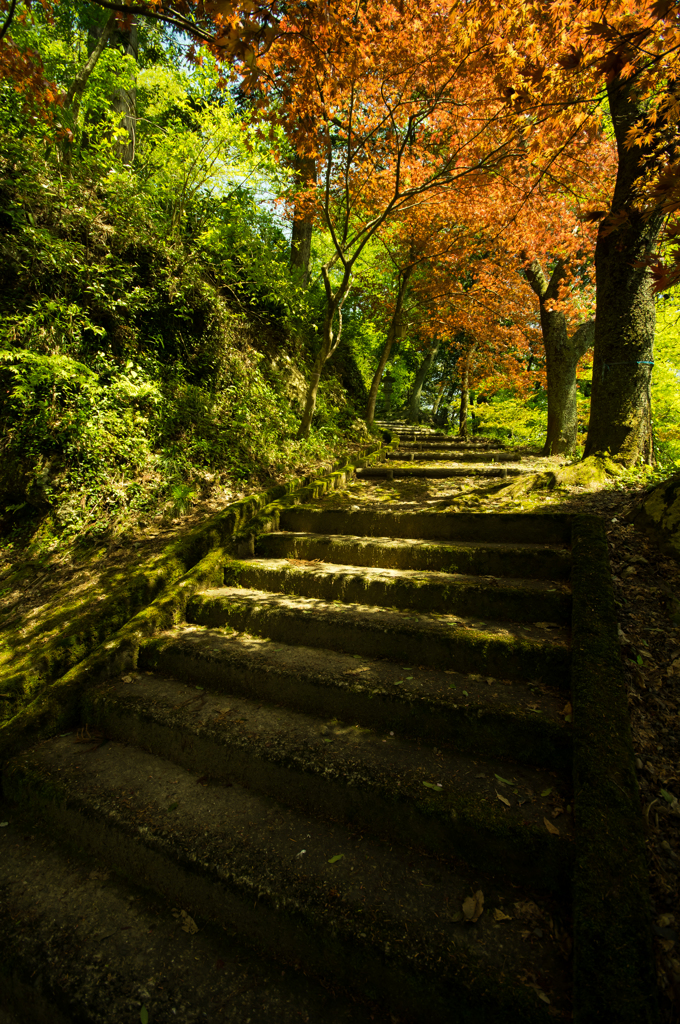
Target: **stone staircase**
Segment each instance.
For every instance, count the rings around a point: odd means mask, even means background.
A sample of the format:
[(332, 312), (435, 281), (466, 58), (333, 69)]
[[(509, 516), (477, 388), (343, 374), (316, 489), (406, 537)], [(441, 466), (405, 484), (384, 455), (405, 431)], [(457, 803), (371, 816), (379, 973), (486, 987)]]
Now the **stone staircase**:
[(357, 474), (359, 478), (376, 477), (396, 478), (415, 477), (438, 479), (453, 477), (503, 477), (520, 475), (525, 472), (532, 472), (533, 468), (523, 466), (520, 452), (506, 450), (489, 440), (460, 440), (445, 434), (418, 427), (413, 427), (384, 423), (378, 423), (381, 428), (400, 441), (397, 450), (389, 453), (386, 459), (391, 463), (389, 467), (372, 467), (361, 470)]
[[(282, 509), (277, 529), (257, 537), (253, 557), (225, 560), (224, 585), (193, 596), (183, 623), (142, 643), (137, 669), (93, 685), (86, 694), (81, 730), (53, 738), (15, 757), (6, 767), (0, 904), (7, 926), (0, 948), (21, 1020), (132, 1022), (198, 1021), (429, 1024), (488, 1021), (521, 1024), (571, 1018), (574, 837), (570, 688), (571, 524), (568, 516), (459, 514), (363, 504), (356, 487), (344, 508), (327, 501)], [(404, 428), (398, 453), (429, 462), (433, 452), (481, 460), (465, 471), (487, 472), (506, 453)]]

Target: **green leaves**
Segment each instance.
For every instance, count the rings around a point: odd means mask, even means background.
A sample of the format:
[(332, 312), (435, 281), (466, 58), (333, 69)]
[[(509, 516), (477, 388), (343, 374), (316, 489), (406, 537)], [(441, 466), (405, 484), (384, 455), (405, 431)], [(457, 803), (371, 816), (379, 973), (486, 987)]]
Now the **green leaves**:
[(331, 864), (337, 863), (339, 861), (344, 858), (344, 854), (339, 854), (329, 858), (328, 863)]
[(422, 782), (423, 786), (438, 793), (442, 793), (442, 787), (438, 784), (433, 784), (429, 782)]

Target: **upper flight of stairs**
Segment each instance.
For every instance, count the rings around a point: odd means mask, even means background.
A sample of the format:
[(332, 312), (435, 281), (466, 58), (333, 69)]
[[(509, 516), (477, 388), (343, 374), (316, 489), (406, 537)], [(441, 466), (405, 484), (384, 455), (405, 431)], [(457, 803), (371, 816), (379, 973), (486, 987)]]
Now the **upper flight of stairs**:
[(520, 475), (524, 472), (532, 472), (529, 468), (523, 467), (517, 453), (508, 451), (487, 440), (466, 441), (423, 428), (379, 423), (384, 430), (400, 441), (397, 450), (388, 454), (389, 467), (369, 467), (358, 472), (359, 478), (370, 477), (384, 477), (391, 478), (416, 477), (437, 479), (453, 477), (503, 477)]
[[(529, 1024), (571, 1016), (571, 884), (574, 854), (570, 696), (570, 527), (568, 516), (452, 514), (324, 505), (284, 509), (277, 531), (259, 536), (253, 558), (226, 560), (223, 586), (193, 596), (184, 623), (142, 643), (137, 670), (92, 686), (86, 695), (81, 732), (56, 737), (12, 759), (3, 775), (4, 792), (18, 823), (5, 831), (0, 908), (23, 921), (56, 903), (48, 880), (74, 878), (78, 909), (96, 901), (90, 912), (105, 933), (98, 901), (109, 904), (116, 939), (103, 939), (65, 906), (80, 953), (53, 950), (52, 973), (33, 948), (41, 928), (19, 942), (13, 925), (0, 942), (0, 956), (13, 958), (14, 990), (28, 999), (27, 964), (38, 963), (45, 1001), (58, 1020), (137, 1021), (144, 1006), (149, 1021), (336, 1022)], [(79, 963), (96, 985), (68, 983)], [(423, 447), (430, 433), (411, 432)]]

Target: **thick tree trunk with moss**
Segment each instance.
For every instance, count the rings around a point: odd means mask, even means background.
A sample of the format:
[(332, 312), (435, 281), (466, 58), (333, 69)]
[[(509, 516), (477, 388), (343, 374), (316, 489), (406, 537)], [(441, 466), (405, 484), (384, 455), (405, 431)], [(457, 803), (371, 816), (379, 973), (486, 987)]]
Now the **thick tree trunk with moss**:
[[(298, 203), (294, 209), (291, 242), (290, 266), (296, 273), (301, 284), (306, 287), (309, 281), (309, 269), (313, 224), (313, 214)], [(313, 158), (301, 156), (296, 153), (294, 159), (294, 169), (301, 187), (307, 187), (316, 180), (316, 165)]]
[(403, 303), (407, 292), (408, 284), (414, 268), (410, 266), (400, 273), (398, 281), (395, 306), (388, 330), (387, 337), (372, 381), (365, 413), (365, 419), (368, 426), (372, 425), (375, 415), (375, 409), (379, 388), (385, 368), (395, 341), (401, 337), (402, 329), (402, 319)]
[(409, 402), (409, 422), (416, 424), (420, 422), (420, 406), (422, 390), (425, 383), (433, 366), (440, 347), (441, 341), (436, 338), (432, 343), (430, 348), (426, 353), (416, 374)]
[(654, 251), (663, 219), (657, 214), (645, 218), (635, 199), (635, 190), (644, 173), (644, 153), (638, 148), (626, 149), (625, 142), (628, 129), (645, 118), (645, 110), (634, 94), (635, 80), (623, 82), (618, 79), (608, 86), (609, 103), (616, 137), (619, 163), (611, 213), (600, 225), (595, 254), (597, 292), (591, 413), (585, 455), (610, 455), (627, 465), (652, 461), (651, 408), (650, 392), (655, 324), (655, 310), (651, 276), (645, 262)]
[(569, 338), (565, 313), (545, 308), (548, 303), (557, 299), (559, 286), (565, 276), (564, 264), (559, 260), (548, 280), (539, 261), (535, 260), (525, 269), (527, 279), (539, 299), (542, 332), (546, 356), (546, 368), (548, 399), (548, 423), (546, 439), (542, 455), (564, 454), (572, 450), (577, 440), (577, 402), (576, 369), (579, 360), (594, 342), (594, 320), (581, 324)]

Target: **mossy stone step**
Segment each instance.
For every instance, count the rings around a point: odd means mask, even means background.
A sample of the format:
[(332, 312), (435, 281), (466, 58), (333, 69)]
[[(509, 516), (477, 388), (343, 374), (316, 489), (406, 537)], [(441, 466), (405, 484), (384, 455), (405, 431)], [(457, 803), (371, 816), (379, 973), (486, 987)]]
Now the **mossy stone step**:
[(483, 623), (460, 617), (385, 610), (379, 607), (326, 602), (319, 599), (283, 595), (235, 587), (222, 587), (193, 595), (186, 607), (186, 622), (211, 627), (225, 627), (289, 643), (297, 643), (373, 657), (387, 657), (404, 663), (519, 680), (540, 680), (559, 689), (567, 689), (569, 682), (570, 652), (567, 631), (555, 627), (548, 636), (542, 626), (515, 623), (511, 629), (494, 622)]
[(224, 569), (224, 585), (321, 599), (402, 609), (523, 622), (548, 621), (568, 626), (571, 618), (571, 597), (566, 589), (542, 580), (482, 580), (474, 576), (420, 570), (359, 567), (335, 563), (294, 565), (288, 559), (252, 558), (247, 560), (229, 560)]
[[(505, 1024), (538, 1024), (568, 1010), (569, 988), (560, 903), (465, 868), (452, 869), (416, 849), (408, 855), (341, 827), (300, 813), (239, 785), (213, 785), (170, 761), (133, 747), (109, 742), (90, 750), (72, 737), (58, 737), (13, 760), (4, 776), (7, 796), (33, 806), (55, 830), (77, 848), (128, 879), (151, 888), (201, 926), (204, 920), (238, 933), (262, 955), (303, 963), (307, 971), (385, 1005), (396, 1017), (450, 1024), (453, 1005), (458, 1020), (472, 1022), (484, 1017)], [(460, 910), (475, 893), (483, 894), (484, 910), (473, 927)], [(527, 943), (527, 921), (533, 921), (542, 937)], [(527, 978), (539, 971), (542, 987)]]
[(545, 687), (411, 666), (340, 653), (332, 650), (282, 644), (250, 636), (227, 636), (220, 632), (193, 626), (183, 626), (144, 641), (139, 652), (139, 668), (172, 675), (182, 682), (302, 711), (327, 721), (342, 720), (465, 755), (505, 759), (567, 773), (571, 771), (571, 728), (564, 714), (565, 698)]
[(380, 538), (413, 539), (483, 543), (569, 545), (571, 538), (571, 523), (568, 514), (523, 514), (453, 513), (432, 510), (403, 512), (380, 509), (359, 509), (355, 510), (321, 509), (315, 506), (298, 505), (280, 510), (279, 528), (287, 531), (329, 534), (345, 534)]
[(558, 836), (547, 831), (543, 819), (572, 804), (567, 778), (492, 758), (485, 760), (483, 778), (479, 778), (478, 762), (454, 752), (431, 747), (350, 722), (332, 721), (245, 698), (192, 687), (161, 675), (137, 675), (128, 682), (118, 680), (88, 693), (84, 709), (85, 721), (101, 728), (109, 739), (136, 745), (219, 783), (234, 781), (307, 813), (334, 820), (387, 841), (418, 848), (453, 862), (464, 861), (485, 873), (494, 874), (502, 863), (504, 876), (516, 883), (559, 892), (568, 891), (571, 863), (572, 816), (561, 813)]
[(409, 477), (422, 478), (442, 479), (458, 477), (480, 477), (484, 478), (512, 476), (533, 472), (532, 468), (524, 468), (517, 466), (488, 466), (477, 460), (476, 464), (471, 464), (465, 467), (457, 466), (433, 466), (397, 465), (389, 468), (373, 467), (360, 468), (355, 471), (358, 479), (385, 476), (391, 478), (405, 478)]
[(477, 464), (498, 463), (516, 463), (520, 461), (516, 454), (500, 451), (489, 450), (475, 451), (463, 450), (459, 448), (447, 450), (443, 449), (433, 449), (405, 450), (400, 447), (396, 451), (388, 453), (386, 458), (391, 461), (403, 462), (407, 461), (428, 462), (446, 461), (453, 463), (473, 463)]
[(399, 569), (425, 570), (479, 576), (526, 578), (554, 581), (567, 580), (571, 571), (571, 554), (566, 548), (535, 544), (503, 544), (496, 542), (477, 543), (470, 541), (451, 543), (413, 539), (382, 537), (370, 538), (340, 534), (301, 533), (277, 531), (258, 536), (255, 545), (255, 554), (271, 558), (284, 558), (350, 565)]

